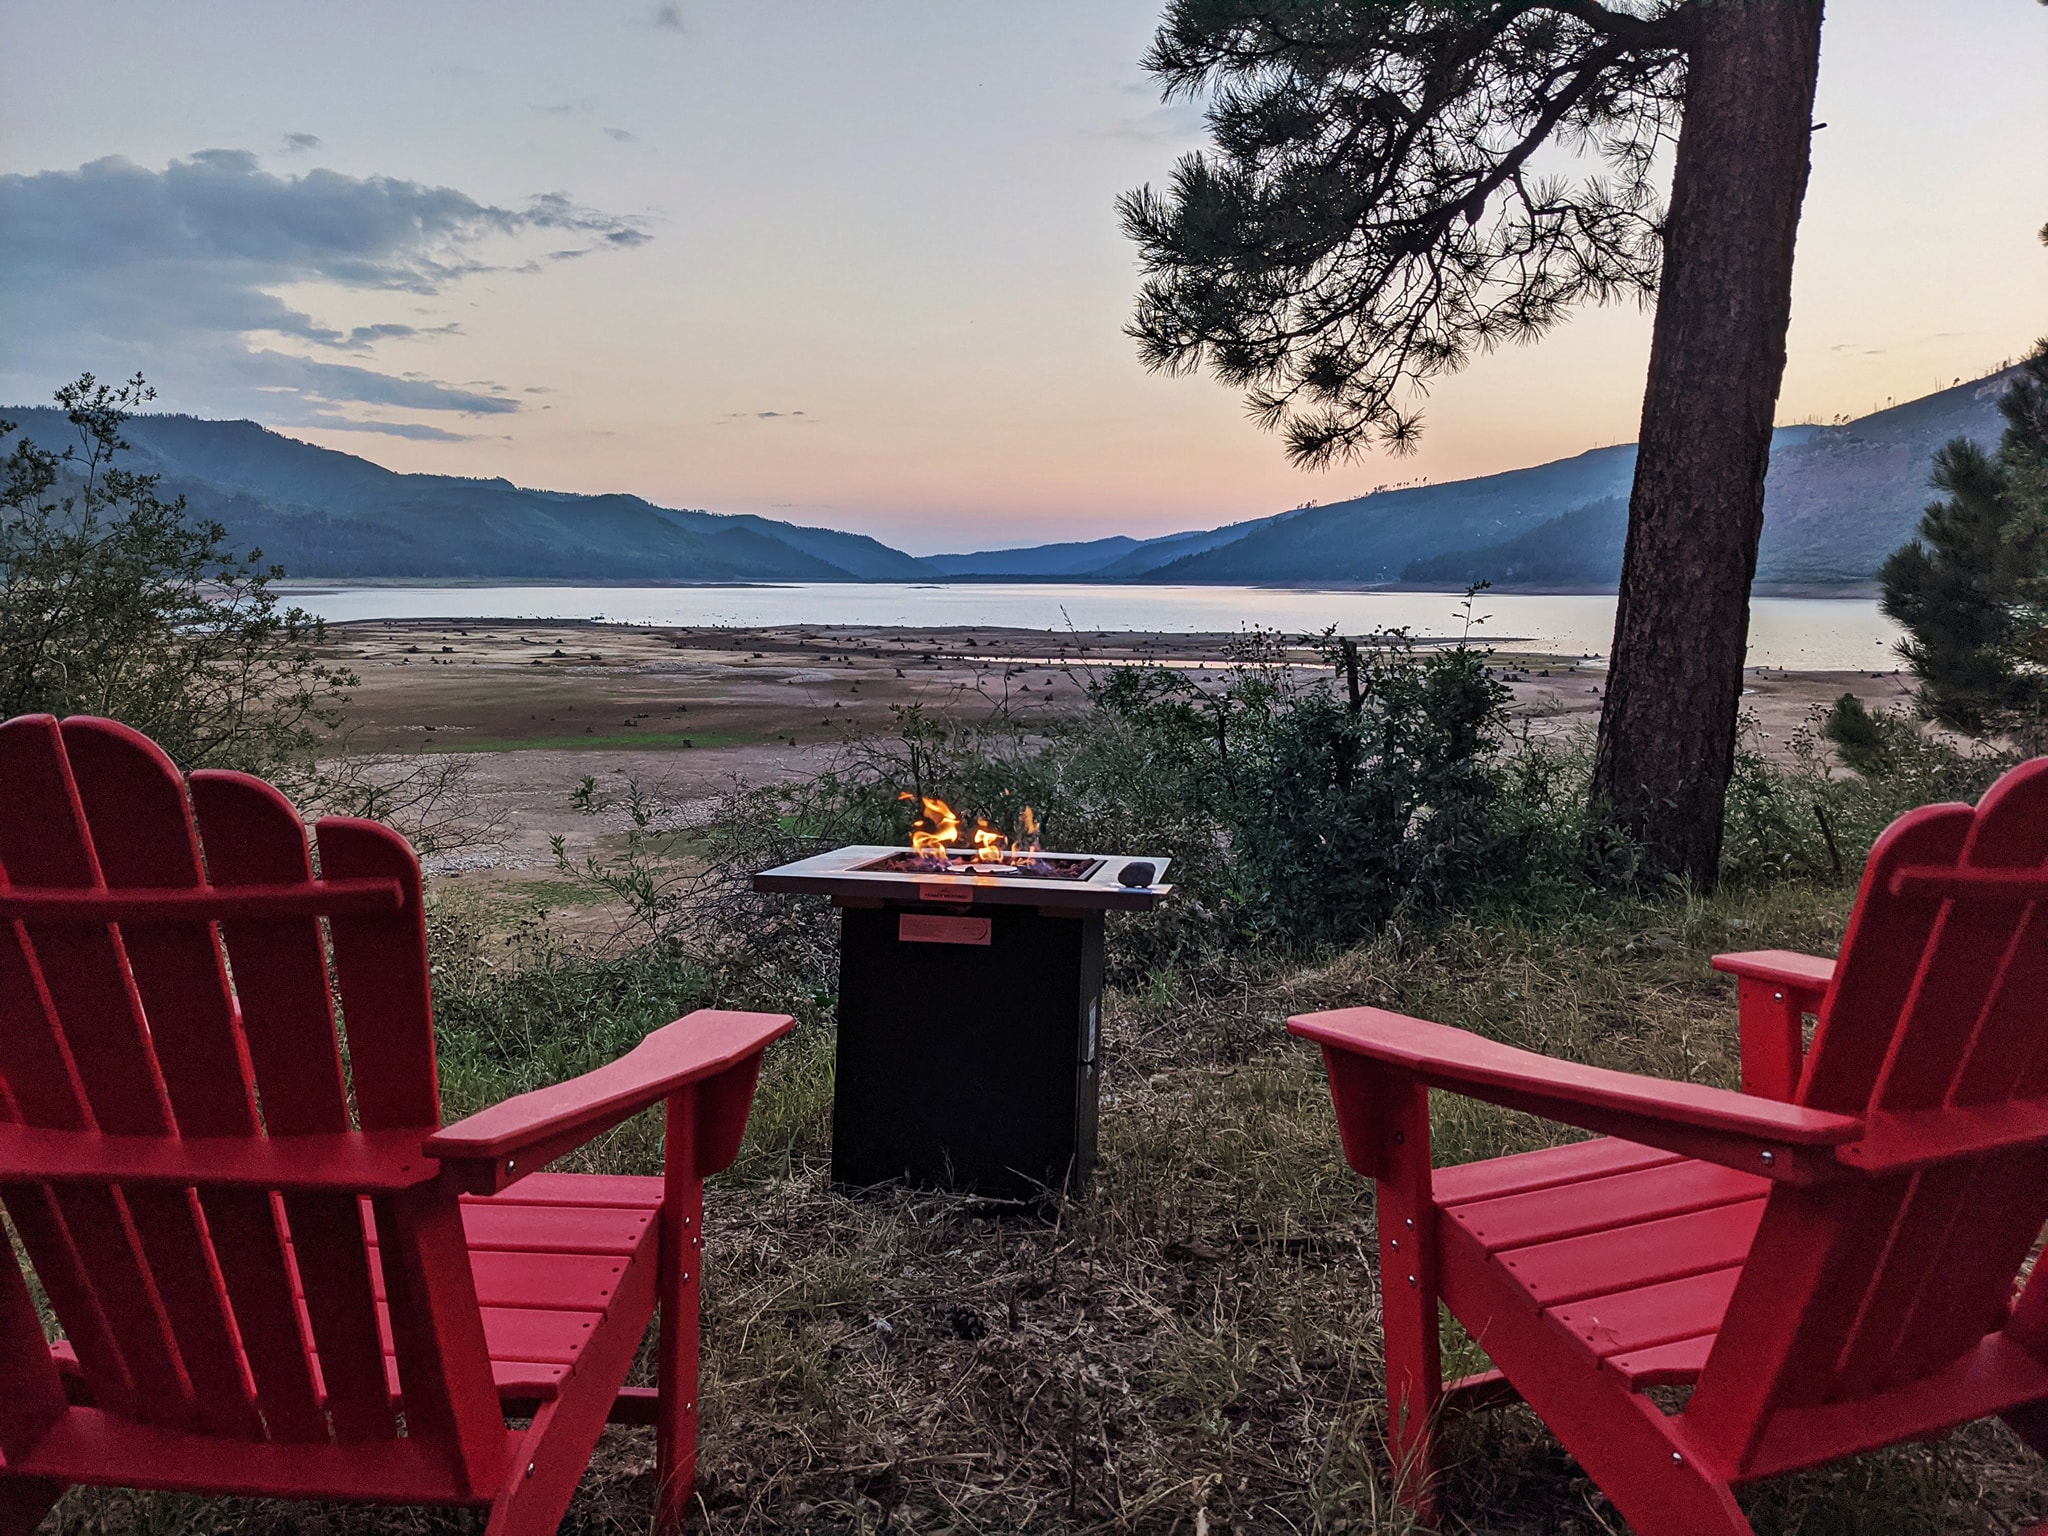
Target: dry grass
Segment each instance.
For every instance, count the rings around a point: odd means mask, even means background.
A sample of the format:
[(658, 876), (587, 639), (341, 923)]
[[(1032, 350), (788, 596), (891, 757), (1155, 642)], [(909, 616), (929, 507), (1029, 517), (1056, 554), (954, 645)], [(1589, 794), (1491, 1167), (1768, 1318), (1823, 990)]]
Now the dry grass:
[[(700, 1531), (720, 1536), (775, 1532), (1403, 1532), (1414, 1528), (1386, 1497), (1370, 1192), (1342, 1167), (1318, 1062), (1279, 1030), (1286, 1013), (1371, 1000), (1583, 1060), (1720, 1083), (1735, 1076), (1732, 996), (1705, 961), (1718, 948), (1831, 948), (1847, 899), (1785, 889), (1765, 896), (1637, 908), (1553, 922), (1466, 917), (1427, 933), (1393, 933), (1322, 968), (1249, 972), (1200, 994), (1179, 983), (1113, 998), (1101, 1170), (1088, 1197), (1029, 1213), (907, 1191), (854, 1199), (832, 1192), (823, 1174), (829, 1050), (816, 1025), (785, 1047), (764, 1086), (749, 1153), (711, 1197)], [(1766, 1536), (2011, 1532), (2045, 1511), (2040, 1464), (1998, 1426), (1975, 1426), (1936, 1446), (1913, 1446), (1772, 1484), (1745, 1497)], [(1530, 1413), (1510, 1410), (1467, 1420), (1452, 1431), (1448, 1531), (1524, 1536), (1621, 1531), (1620, 1521)], [(480, 1529), (469, 1515), (323, 1510), (76, 1492), (61, 1509), (65, 1532), (388, 1532)], [(643, 1432), (610, 1433), (564, 1530), (643, 1530), (650, 1507), (651, 1452)], [(1438, 1099), (1440, 1162), (1537, 1145), (1551, 1132), (1523, 1118)], [(637, 1162), (652, 1144), (626, 1138), (611, 1155)]]

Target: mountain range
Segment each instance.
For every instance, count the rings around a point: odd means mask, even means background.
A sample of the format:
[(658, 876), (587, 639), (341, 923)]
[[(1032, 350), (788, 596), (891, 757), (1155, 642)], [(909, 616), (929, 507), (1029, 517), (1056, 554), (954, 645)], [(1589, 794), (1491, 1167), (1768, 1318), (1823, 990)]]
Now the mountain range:
[[(1504, 588), (1611, 588), (1618, 577), (1636, 449), (1626, 444), (1481, 478), (1405, 488), (1154, 539), (1112, 538), (916, 557), (865, 536), (764, 518), (661, 507), (632, 494), (580, 495), (519, 487), (506, 480), (396, 473), (352, 455), (311, 445), (247, 422), (148, 414), (128, 421), (131, 467), (161, 475), (165, 494), (184, 494), (192, 513), (224, 524), (235, 546), (255, 546), (295, 577), (658, 583), (776, 581), (1064, 581), (1457, 587), (1482, 579)], [(1781, 427), (1774, 436), (1758, 582), (1825, 586), (1869, 582), (1885, 555), (1910, 537), (1925, 502), (1933, 453), (1953, 436), (1994, 444), (2003, 424), (1995, 406), (2009, 375), (2004, 371), (1847, 422)], [(73, 438), (68, 422), (51, 408), (0, 408), (34, 440), (57, 449)]]
[[(191, 514), (223, 523), (236, 547), (257, 547), (294, 577), (676, 582), (917, 580), (932, 574), (920, 561), (867, 536), (793, 525), (761, 517), (665, 508), (627, 494), (581, 495), (517, 487), (507, 480), (396, 473), (352, 455), (300, 442), (247, 421), (214, 421), (179, 415), (146, 415), (125, 423), (128, 467), (162, 476), (161, 495), (185, 495)], [(55, 450), (76, 439), (74, 431), (56, 409), (0, 409), (36, 441)]]

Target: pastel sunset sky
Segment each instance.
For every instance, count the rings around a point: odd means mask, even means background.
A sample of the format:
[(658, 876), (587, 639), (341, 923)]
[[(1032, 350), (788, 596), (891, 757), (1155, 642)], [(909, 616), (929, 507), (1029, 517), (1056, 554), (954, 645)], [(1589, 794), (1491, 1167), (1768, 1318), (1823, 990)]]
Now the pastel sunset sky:
[[(1303, 474), (1213, 381), (1147, 375), (1122, 331), (1137, 278), (1112, 202), (1203, 142), (1198, 111), (1161, 103), (1138, 69), (1158, 0), (678, 0), (678, 4), (75, 0), (0, 0), (0, 401), (33, 404), (78, 370), (148, 374), (166, 410), (243, 417), (389, 465), (858, 529), (917, 552), (1197, 528), (1420, 478), (1455, 480), (1634, 437), (1650, 322), (1634, 307), (1586, 312), (1536, 345), (1489, 355), (1433, 393), (1420, 453)], [(2025, 0), (1836, 0), (1830, 5), (1781, 421), (1854, 415), (1989, 371), (2048, 326), (2048, 9)]]

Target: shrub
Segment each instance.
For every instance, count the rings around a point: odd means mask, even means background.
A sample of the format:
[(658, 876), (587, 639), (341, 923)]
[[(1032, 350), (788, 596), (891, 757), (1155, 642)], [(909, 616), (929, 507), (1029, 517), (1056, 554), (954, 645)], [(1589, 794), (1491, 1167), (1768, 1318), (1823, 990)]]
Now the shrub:
[[(1752, 720), (1742, 734), (1729, 795), (1723, 854), (1723, 879), (1751, 887), (1787, 880), (1845, 881), (1858, 878), (1870, 846), (1889, 823), (1915, 806), (1945, 801), (1974, 801), (2019, 755), (2014, 751), (1982, 745), (1962, 745), (1926, 731), (1911, 708), (1869, 710), (1847, 695), (1831, 709), (1816, 708), (1791, 740), (1786, 761), (1773, 761), (1759, 750)], [(1839, 772), (1828, 760), (1831, 743), (1850, 772)]]
[[(1423, 651), (1398, 634), (1368, 646), (1329, 633), (1316, 638), (1330, 673), (1305, 679), (1284, 663), (1273, 636), (1252, 636), (1220, 687), (1208, 690), (1182, 673), (1156, 667), (1116, 668), (1092, 692), (1107, 729), (1083, 732), (1074, 744), (1081, 762), (1132, 740), (1146, 743), (1143, 764), (1115, 764), (1141, 774), (1147, 797), (1190, 809), (1203, 823), (1195, 837), (1174, 846), (1184, 882), (1201, 887), (1241, 938), (1306, 948), (1346, 943), (1364, 935), (1402, 906), (1434, 908), (1465, 902), (1515, 877), (1502, 815), (1510, 780), (1500, 770), (1508, 690), (1489, 674), (1484, 653), (1463, 646)], [(1124, 774), (1096, 772), (1095, 783), (1106, 790), (1126, 781)]]
[[(420, 754), (349, 755), (341, 711), (355, 675), (321, 659), (325, 623), (302, 609), (284, 605), (270, 586), (284, 571), (228, 549), (221, 524), (188, 518), (183, 498), (163, 499), (159, 477), (126, 468), (121, 426), (155, 394), (139, 375), (122, 386), (103, 385), (88, 373), (54, 392), (79, 440), (59, 453), (20, 435), (0, 465), (0, 720), (24, 713), (89, 714), (119, 719), (154, 739), (182, 768), (235, 767), (269, 776), (307, 812), (366, 816), (393, 824), (425, 855), (491, 840), (497, 823), (470, 795), (468, 758)], [(18, 429), (0, 420), (0, 442)]]
[[(140, 376), (117, 388), (86, 374), (55, 392), (80, 440), (59, 454), (18, 436), (0, 472), (0, 719), (27, 712), (110, 715), (146, 732), (184, 768), (223, 766), (269, 771), (310, 760), (318, 733), (335, 727), (351, 675), (318, 659), (322, 623), (300, 609), (282, 606), (269, 584), (283, 572), (228, 550), (222, 525), (188, 519), (183, 499), (163, 500), (157, 476), (132, 472), (116, 460), (127, 445), (119, 430), (134, 409), (155, 396)], [(0, 420), (0, 441), (18, 429)]]
[[(1586, 890), (1582, 755), (1510, 738), (1504, 710), (1509, 694), (1474, 647), (1424, 648), (1397, 634), (1365, 644), (1331, 634), (1309, 637), (1324, 666), (1302, 667), (1272, 634), (1248, 633), (1216, 677), (1151, 664), (1104, 667), (1085, 680), (1088, 706), (1077, 718), (1029, 720), (1001, 707), (978, 721), (937, 720), (916, 706), (899, 710), (893, 735), (848, 743), (829, 770), (802, 784), (734, 791), (716, 806), (666, 805), (640, 785), (626, 791), (630, 825), (621, 857), (587, 862), (579, 871), (622, 903), (643, 940), (689, 935), (692, 946), (829, 991), (832, 937), (820, 903), (753, 895), (745, 879), (754, 870), (843, 844), (906, 842), (916, 798), (930, 794), (1015, 836), (1026, 804), (1036, 809), (1049, 848), (1171, 857), (1175, 900), (1139, 921), (1112, 921), (1111, 967), (1125, 979), (1162, 969), (1207, 970), (1246, 950), (1320, 951), (1356, 941), (1399, 912), (1430, 912), (1492, 900), (1541, 901)], [(594, 782), (580, 796), (588, 810), (602, 805)]]

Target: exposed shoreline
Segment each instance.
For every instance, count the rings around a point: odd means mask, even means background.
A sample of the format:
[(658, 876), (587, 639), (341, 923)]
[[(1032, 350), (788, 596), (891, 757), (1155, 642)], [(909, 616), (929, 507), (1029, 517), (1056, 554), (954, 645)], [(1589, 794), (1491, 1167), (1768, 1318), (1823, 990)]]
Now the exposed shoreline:
[[(1132, 588), (1163, 589), (1182, 587), (1204, 589), (1356, 594), (1369, 593), (1463, 595), (1465, 587), (1437, 584), (1249, 581), (1233, 582), (1098, 580), (1083, 576), (936, 576), (881, 580), (787, 580), (691, 582), (671, 580), (579, 579), (566, 581), (558, 577), (380, 577), (286, 578), (273, 584), (273, 590), (284, 596), (326, 595), (347, 590), (547, 588), (573, 587), (600, 590), (787, 590), (806, 586), (861, 587), (884, 586), (1000, 586)], [(1880, 590), (1875, 580), (1849, 583), (1756, 583), (1752, 597), (1817, 599), (1868, 602), (1878, 598)], [(1485, 590), (1505, 595), (1614, 597), (1616, 587), (1492, 583)]]
[[(360, 680), (347, 709), (349, 752), (365, 754), (454, 753), (469, 756), (475, 797), (504, 821), (493, 851), (437, 867), (518, 881), (556, 878), (551, 840), (561, 836), (572, 863), (624, 832), (616, 817), (581, 815), (569, 798), (586, 777), (614, 792), (637, 780), (676, 802), (718, 795), (735, 782), (784, 782), (815, 773), (859, 740), (894, 733), (904, 708), (951, 720), (985, 718), (998, 708), (1049, 722), (1084, 707), (1086, 683), (1101, 666), (1145, 662), (1178, 669), (1199, 687), (1216, 687), (1244, 641), (1242, 635), (1016, 629), (990, 625), (944, 627), (800, 625), (729, 628), (459, 619), (353, 621), (330, 625), (326, 658), (354, 670)], [(1816, 710), (1848, 691), (1872, 706), (1896, 705), (1908, 697), (1912, 680), (1894, 672), (1757, 670), (1746, 675), (1744, 701), (1763, 749), (1780, 753)], [(1601, 707), (1605, 661), (1584, 655), (1497, 653), (1494, 668), (1513, 694), (1512, 712), (1533, 734), (1562, 736), (1591, 729)], [(1312, 649), (1295, 647), (1288, 659), (1304, 669), (1322, 666)]]

